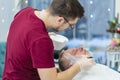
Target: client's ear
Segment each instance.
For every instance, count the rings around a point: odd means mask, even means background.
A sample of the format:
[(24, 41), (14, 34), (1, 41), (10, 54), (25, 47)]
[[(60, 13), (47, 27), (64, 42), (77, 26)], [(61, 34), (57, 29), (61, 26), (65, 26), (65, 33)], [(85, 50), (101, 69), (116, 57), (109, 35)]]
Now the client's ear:
[(63, 56), (64, 50), (62, 50), (59, 54), (59, 58), (61, 58)]
[(63, 54), (65, 50), (64, 49), (60, 52)]

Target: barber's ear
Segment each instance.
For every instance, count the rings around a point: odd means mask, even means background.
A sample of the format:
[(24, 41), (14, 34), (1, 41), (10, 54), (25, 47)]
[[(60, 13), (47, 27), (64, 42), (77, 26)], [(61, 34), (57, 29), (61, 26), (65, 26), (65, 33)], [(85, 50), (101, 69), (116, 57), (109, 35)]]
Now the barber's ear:
[(64, 23), (64, 18), (60, 16), (58, 16), (57, 19), (57, 23), (60, 25)]

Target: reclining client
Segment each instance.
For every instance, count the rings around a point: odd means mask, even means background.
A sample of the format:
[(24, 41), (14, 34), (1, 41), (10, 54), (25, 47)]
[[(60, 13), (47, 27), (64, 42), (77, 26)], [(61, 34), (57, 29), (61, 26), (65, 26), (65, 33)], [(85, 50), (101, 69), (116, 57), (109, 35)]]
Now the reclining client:
[[(81, 71), (71, 80), (120, 80), (120, 73), (117, 72), (104, 65), (96, 63), (93, 67), (89, 68), (84, 68), (84, 64), (82, 67), (81, 65)], [(59, 60), (59, 66), (61, 70), (62, 71), (66, 70), (72, 66), (75, 62), (81, 58), (81, 55), (83, 58), (83, 56), (85, 57), (92, 58), (92, 54), (91, 52), (87, 50), (82, 47), (78, 47), (80, 48), (74, 48), (68, 49), (60, 53)], [(83, 59), (83, 61), (82, 64), (84, 61)], [(92, 63), (87, 63), (90, 64)]]

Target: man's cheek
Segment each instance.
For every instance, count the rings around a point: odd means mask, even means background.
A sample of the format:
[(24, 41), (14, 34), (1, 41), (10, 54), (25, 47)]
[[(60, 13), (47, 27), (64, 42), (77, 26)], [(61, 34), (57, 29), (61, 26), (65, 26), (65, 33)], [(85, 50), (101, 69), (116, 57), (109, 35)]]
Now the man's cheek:
[(78, 54), (74, 56), (77, 58), (79, 58), (84, 54)]

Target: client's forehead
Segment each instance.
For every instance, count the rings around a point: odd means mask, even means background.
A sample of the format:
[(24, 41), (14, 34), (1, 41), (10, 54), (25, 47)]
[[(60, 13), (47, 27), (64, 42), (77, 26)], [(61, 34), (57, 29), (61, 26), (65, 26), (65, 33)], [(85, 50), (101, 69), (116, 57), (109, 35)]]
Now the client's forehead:
[(64, 53), (71, 53), (76, 50), (78, 49), (74, 48), (71, 48), (69, 49), (64, 51)]
[(63, 55), (66, 54), (77, 55), (75, 56), (79, 55), (77, 56), (84, 55), (91, 55), (91, 53), (87, 50), (81, 47), (77, 48), (72, 48), (64, 51), (63, 54)]
[(80, 47), (81, 48), (72, 48), (64, 51), (64, 54), (68, 54), (67, 53), (75, 55), (76, 54), (83, 54), (84, 50), (85, 52), (86, 50)]

